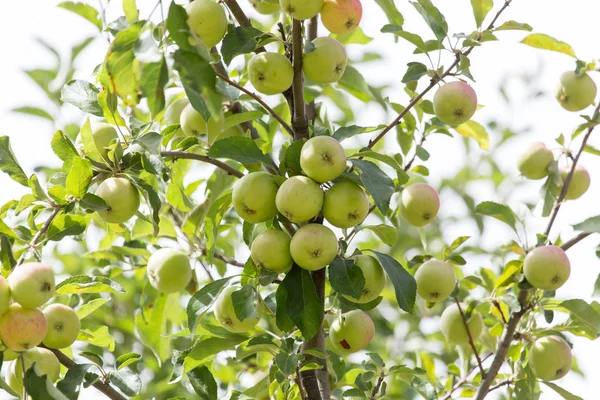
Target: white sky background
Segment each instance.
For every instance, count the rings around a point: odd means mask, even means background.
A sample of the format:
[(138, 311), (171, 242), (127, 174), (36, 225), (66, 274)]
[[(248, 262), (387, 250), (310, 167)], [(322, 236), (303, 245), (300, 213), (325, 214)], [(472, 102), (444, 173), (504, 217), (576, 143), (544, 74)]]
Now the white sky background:
[[(473, 118), (482, 124), (493, 118), (516, 129), (531, 125), (532, 131), (526, 136), (512, 139), (499, 158), (500, 167), (508, 174), (516, 174), (515, 153), (531, 140), (539, 140), (554, 148), (554, 138), (561, 133), (568, 135), (581, 120), (576, 113), (572, 114), (562, 110), (552, 96), (560, 73), (574, 67), (574, 60), (565, 55), (538, 50), (516, 43), (524, 36), (523, 32), (500, 32), (500, 42), (490, 42), (474, 50), (471, 56), (471, 70), (478, 83), (473, 84), (483, 108)], [(53, 128), (45, 120), (9, 112), (13, 108), (24, 105), (48, 105), (44, 95), (21, 70), (27, 68), (42, 68), (52, 62), (51, 56), (33, 40), (37, 37), (42, 38), (67, 56), (72, 45), (97, 32), (93, 26), (76, 15), (55, 7), (58, 1), (38, 0), (13, 0), (0, 3), (0, 35), (3, 39), (0, 61), (0, 135), (10, 135), (13, 150), (28, 175), (40, 164), (58, 164), (49, 145)], [(597, 28), (600, 3), (595, 0), (515, 0), (499, 21), (511, 19), (531, 24), (536, 32), (545, 33), (571, 44), (579, 58), (586, 61), (599, 57)], [(394, 43), (390, 34), (380, 34), (379, 29), (388, 22), (373, 0), (363, 0), (364, 14), (362, 26), (366, 34), (377, 39), (368, 49), (382, 51), (386, 58), (384, 63), (362, 64), (357, 67), (373, 85), (386, 84), (393, 86), (385, 93), (395, 102), (406, 104), (407, 100), (400, 83), (408, 62), (418, 60), (412, 53), (412, 46), (404, 42)], [(570, 280), (558, 292), (558, 298), (581, 298), (590, 302), (594, 283), (600, 271), (600, 260), (593, 254), (600, 240), (595, 236), (585, 240), (568, 252), (573, 268)], [(570, 225), (600, 213), (598, 202), (600, 195), (600, 158), (584, 153), (582, 163), (592, 174), (592, 187), (584, 197), (562, 207), (553, 230), (554, 236), (560, 231), (566, 240), (573, 235)], [(600, 355), (600, 343), (572, 337), (580, 367), (588, 374), (586, 380), (573, 373), (557, 383), (585, 399), (597, 398), (600, 387), (597, 377)], [(425, 146), (432, 156), (427, 163), (433, 184), (456, 173), (464, 155), (460, 140), (436, 135)], [(544, 66), (539, 88), (548, 94), (545, 98), (533, 101), (526, 98), (527, 94), (515, 84), (509, 89), (515, 103), (508, 109), (498, 93), (498, 85), (506, 73), (536, 72), (539, 64)], [(446, 16), (452, 33), (473, 31), (475, 27), (469, 0), (435, 0), (436, 4)], [(515, 194), (504, 188), (506, 192), (497, 197), (488, 185), (472, 186), (470, 191), (477, 201), (498, 200), (510, 193), (509, 204), (517, 209), (522, 201), (536, 202), (540, 182), (534, 182)], [(89, 74), (102, 59), (106, 50), (106, 41), (97, 39), (79, 58), (77, 78), (90, 79)], [(395, 0), (406, 20), (404, 29), (422, 34), (426, 38), (434, 38), (421, 18), (405, 0)], [(363, 112), (357, 112), (357, 125), (370, 126), (391, 121), (393, 115), (384, 116), (375, 105), (366, 107), (360, 103), (355, 103)], [(0, 173), (0, 203), (20, 196), (24, 189)], [(458, 223), (445, 229), (445, 239), (449, 241), (460, 235), (478, 235), (474, 224)], [(502, 234), (503, 243), (511, 239), (510, 232), (499, 223), (487, 232), (485, 245), (492, 247)], [(529, 225), (530, 240), (545, 227), (545, 219), (533, 219)], [(449, 215), (463, 212), (453, 209), (453, 201), (442, 194), (442, 213)], [(155, 5), (155, 0), (137, 0), (143, 19)], [(109, 12), (109, 21), (119, 15), (121, 1), (113, 0)], [(591, 137), (590, 144), (600, 148), (600, 131)], [(561, 397), (548, 390), (541, 397), (545, 400), (553, 400)], [(351, 46), (351, 55), (361, 51), (360, 46)], [(238, 0), (245, 10), (250, 9), (246, 0)], [(597, 72), (591, 76), (600, 83)], [(496, 0), (496, 7), (489, 17), (502, 3)]]

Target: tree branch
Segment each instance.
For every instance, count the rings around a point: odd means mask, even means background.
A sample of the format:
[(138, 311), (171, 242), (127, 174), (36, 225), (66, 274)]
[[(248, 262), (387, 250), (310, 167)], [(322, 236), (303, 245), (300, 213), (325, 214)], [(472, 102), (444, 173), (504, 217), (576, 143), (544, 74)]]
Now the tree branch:
[[(469, 377), (472, 373), (478, 369), (478, 367), (476, 366), (470, 369), (461, 379), (454, 384), (451, 390), (441, 397), (440, 398), (439, 400), (451, 400), (452, 396), (452, 394), (466, 383), (468, 382)], [(482, 358), (482, 363), (486, 361), (488, 359), (494, 354), (490, 353), (489, 353)]]
[(462, 320), (467, 333), (470, 346), (474, 353), (482, 378), (486, 377), (485, 376), (485, 372), (483, 368), (481, 360), (473, 339), (470, 329), (468, 325), (468, 322), (462, 309), (459, 300), (455, 297), (454, 299), (459, 311)]
[(488, 393), (497, 389), (501, 387), (509, 385), (513, 383), (513, 380), (506, 380), (494, 386), (489, 389)]
[(295, 140), (306, 139), (308, 138), (308, 130), (303, 90), (304, 85), (302, 68), (303, 52), (302, 22), (294, 19), (292, 29), (292, 46), (293, 62), (294, 78), (292, 87), (294, 110), (294, 116), (292, 124), (294, 129)]
[(561, 247), (564, 251), (566, 251), (578, 243), (592, 234), (591, 232), (583, 232), (585, 233), (581, 233), (572, 239), (564, 243)]
[(385, 371), (386, 370), (382, 369), (379, 375), (377, 382), (374, 387), (369, 398), (369, 400), (374, 400), (381, 389), (381, 388), (386, 376)]
[[(312, 41), (317, 38), (318, 32), (318, 15), (312, 18), (308, 26), (308, 41)], [(307, 104), (306, 114), (309, 121), (313, 121), (313, 126), (316, 118), (316, 112), (315, 101), (313, 100)]]
[(46, 233), (55, 217), (58, 215), (62, 208), (55, 204), (52, 212), (41, 228), (34, 236), (29, 244), (27, 249), (23, 252), (18, 261), (15, 268), (22, 264), (28, 251), (36, 247), (41, 237)]
[(220, 168), (232, 175), (236, 177), (240, 178), (244, 176), (244, 174), (238, 170), (230, 166), (225, 163), (207, 156), (191, 153), (180, 151), (162, 151), (160, 156), (165, 157), (179, 159), (189, 159), (196, 160), (211, 164)]

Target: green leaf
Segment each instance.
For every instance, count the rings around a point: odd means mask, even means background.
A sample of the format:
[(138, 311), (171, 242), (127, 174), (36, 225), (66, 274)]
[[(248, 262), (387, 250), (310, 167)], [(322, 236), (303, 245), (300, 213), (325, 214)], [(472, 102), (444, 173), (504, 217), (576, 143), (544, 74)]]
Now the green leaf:
[(201, 400), (217, 400), (218, 394), (217, 384), (210, 370), (205, 366), (199, 366), (188, 372), (187, 377), (194, 390)]
[(214, 337), (197, 341), (192, 348), (190, 352), (185, 359), (184, 364), (184, 371), (190, 371), (199, 366), (209, 361), (212, 361), (213, 356), (214, 356), (222, 351), (228, 350), (232, 350), (233, 348), (247, 339), (247, 337), (240, 335), (234, 335), (223, 338)]
[(485, 128), (481, 125), (473, 120), (470, 120), (454, 128), (456, 131), (463, 136), (473, 138), (479, 145), (482, 150), (489, 150), (490, 144), (489, 135)]
[(0, 170), (6, 173), (15, 181), (19, 183), (24, 186), (28, 187), (28, 179), (15, 157), (12, 151), (10, 143), (10, 138), (7, 136), (0, 136)]
[(159, 196), (154, 187), (144, 180), (139, 178), (131, 177), (132, 182), (142, 193), (147, 202), (150, 206), (152, 211), (153, 221), (157, 229), (160, 221), (160, 215), (159, 217), (160, 210), (162, 203)]
[(302, 173), (302, 169), (300, 163), (301, 151), (304, 145), (305, 141), (303, 140), (298, 140), (290, 145), (285, 152), (283, 163), (286, 169), (287, 170), (293, 173), (298, 174)]
[(373, 39), (365, 34), (360, 26), (349, 32), (345, 33), (341, 35), (332, 34), (333, 39), (334, 38), (343, 45), (346, 46), (350, 44), (360, 44), (362, 45), (370, 43)]
[(564, 42), (558, 40), (545, 34), (538, 33), (536, 34), (531, 34), (524, 38), (521, 42), (522, 43), (530, 46), (536, 48), (548, 50), (563, 53), (572, 57), (577, 58), (571, 46)]
[(80, 275), (75, 275), (63, 281), (56, 286), (56, 295), (91, 293), (125, 293), (125, 290), (116, 282), (108, 278), (100, 276)]
[(212, 305), (215, 301), (231, 278), (223, 278), (210, 283), (204, 286), (191, 297), (188, 303), (186, 310), (188, 321), (188, 327), (192, 335), (195, 331), (197, 319), (209, 310)]
[(231, 294), (234, 311), (237, 317), (241, 321), (251, 318), (257, 318), (256, 309), (256, 305), (258, 300), (258, 296), (256, 292), (251, 285), (247, 285), (240, 289), (241, 290), (236, 291)]
[(71, 80), (65, 84), (61, 91), (61, 100), (65, 102), (73, 105), (85, 112), (101, 117), (104, 115), (103, 110), (98, 101), (98, 95), (100, 92), (98, 88), (89, 82), (82, 80)]
[(408, 41), (417, 47), (421, 52), (425, 53), (429, 52), (429, 50), (422, 38), (418, 35), (402, 30), (402, 28), (396, 25), (389, 24), (382, 27), (381, 32), (384, 33), (392, 33)]
[(493, 0), (471, 0), (471, 4), (472, 6), (477, 28), (480, 28), (485, 18), (489, 12), (493, 7)]
[(377, 206), (383, 214), (387, 214), (391, 197), (395, 192), (394, 182), (375, 164), (369, 161), (363, 160), (352, 160), (353, 166), (361, 171), (360, 178), (362, 182), (374, 200)]
[(79, 156), (78, 152), (73, 144), (61, 130), (57, 130), (54, 135), (51, 142), (51, 146), (55, 154), (64, 162), (63, 167), (63, 171), (69, 171), (73, 163), (73, 159)]
[(394, 24), (400, 27), (404, 24), (404, 18), (395, 5), (393, 0), (374, 0), (384, 12), (389, 20), (390, 24)]
[(58, 7), (68, 10), (82, 17), (93, 24), (102, 32), (102, 22), (96, 9), (90, 5), (78, 2), (66, 1), (59, 4), (58, 3)]
[(158, 360), (163, 361), (167, 360), (172, 354), (171, 338), (168, 329), (169, 308), (174, 307), (179, 307), (179, 296), (175, 295), (169, 296), (165, 294), (158, 293), (148, 284), (145, 289), (146, 294), (145, 299), (140, 311), (135, 314), (135, 325), (136, 331), (143, 344), (150, 349)]
[(250, 111), (233, 114), (225, 119), (224, 130), (238, 125), (243, 123), (260, 119), (263, 115), (263, 112), (256, 110), (254, 111)]
[(373, 99), (372, 93), (366, 80), (360, 72), (352, 66), (348, 65), (345, 70), (344, 74), (338, 82), (338, 86), (354, 96), (363, 102), (367, 102)]
[(136, 23), (139, 17), (139, 12), (137, 9), (136, 0), (123, 0), (122, 3), (122, 8), (127, 20), (130, 24)]
[(416, 62), (409, 62), (408, 65), (408, 69), (402, 79), (402, 83), (407, 83), (410, 81), (418, 81), (419, 79), (427, 74), (427, 68), (424, 64)]
[(516, 233), (516, 227), (517, 217), (511, 208), (505, 205), (492, 202), (483, 202), (478, 204), (475, 210), (477, 213), (489, 216), (503, 222), (512, 228)]
[(141, 31), (141, 24), (135, 24), (121, 31), (117, 34), (108, 51), (105, 60), (104, 66), (110, 79), (110, 83), (111, 91), (119, 96), (127, 106), (133, 107), (137, 105), (139, 101), (139, 84), (137, 71), (133, 67), (135, 56), (133, 50)]
[(148, 106), (153, 117), (154, 117), (165, 108), (165, 95), (164, 90), (168, 80), (168, 70), (166, 62), (164, 58), (161, 58), (160, 62), (143, 64), (141, 67), (141, 75), (140, 82), (142, 91), (148, 102)]
[(566, 400), (584, 400), (583, 398), (575, 395), (562, 388), (554, 383), (546, 381), (543, 381), (544, 384), (549, 387), (557, 393), (563, 398)]
[(588, 232), (593, 233), (600, 232), (600, 215), (589, 218), (582, 222), (577, 224), (573, 225), (573, 229), (579, 231), (584, 232)]
[(173, 2), (172, 2), (170, 6), (166, 24), (168, 30), (172, 38), (176, 42), (180, 49), (187, 51), (193, 51), (194, 49), (190, 43), (190, 33), (187, 21), (188, 16), (185, 8)]
[(125, 394), (128, 396), (136, 396), (141, 392), (142, 388), (142, 381), (138, 375), (128, 370), (124, 370), (120, 371), (110, 371), (110, 382), (118, 388)]
[(72, 166), (66, 178), (66, 187), (68, 193), (78, 199), (83, 198), (87, 192), (92, 180), (93, 174), (92, 167), (90, 161), (75, 156), (72, 161)]
[(351, 125), (349, 126), (341, 127), (334, 132), (333, 137), (340, 142), (346, 139), (360, 134), (373, 132), (374, 131), (385, 128), (385, 125), (381, 125), (376, 127), (363, 127), (355, 125)]
[(329, 265), (328, 270), (329, 281), (333, 289), (340, 293), (340, 294), (349, 296), (355, 299), (360, 299), (365, 285), (365, 279), (361, 269), (356, 265), (354, 260), (339, 258), (341, 257), (336, 257), (333, 262)]
[(395, 289), (396, 298), (401, 309), (412, 314), (416, 298), (416, 282), (414, 278), (400, 263), (390, 256), (376, 251), (371, 250), (372, 253), (375, 254), (388, 276)]
[(23, 380), (23, 384), (29, 396), (33, 399), (68, 400), (53, 384), (49, 377), (41, 372), (38, 366), (34, 363), (34, 368), (29, 368), (25, 373)]
[(11, 111), (15, 112), (40, 117), (49, 120), (53, 122), (54, 118), (46, 111), (40, 108), (28, 106), (24, 106), (22, 107), (15, 108)]
[(79, 397), (80, 390), (86, 374), (90, 368), (94, 366), (91, 364), (76, 364), (68, 369), (63, 379), (57, 383), (57, 389), (61, 391), (69, 400), (77, 400)]
[(70, 215), (66, 215), (62, 214), (54, 218), (48, 229), (46, 236), (48, 240), (59, 241), (63, 239), (64, 237), (82, 234), (86, 229), (90, 220), (89, 216)]
[[(295, 353), (290, 353), (282, 351), (275, 356), (275, 362), (277, 366), (284, 375), (288, 376), (293, 375), (296, 370), (298, 363), (298, 358)], [(316, 364), (321, 368), (323, 367), (319, 364)]]
[(444, 17), (441, 13), (433, 4), (430, 0), (417, 0), (417, 2), (410, 2), (417, 10), (422, 16), (437, 38), (440, 42), (444, 40), (446, 36), (448, 31), (448, 27)]
[(28, 180), (29, 186), (32, 190), (32, 194), (36, 199), (41, 200), (46, 200), (49, 198), (48, 197), (41, 186), (37, 177), (35, 174), (32, 174)]
[(221, 49), (223, 60), (228, 66), (237, 55), (252, 53), (256, 48), (258, 43), (256, 38), (261, 36), (264, 34), (262, 31), (251, 26), (245, 27), (240, 26), (231, 29), (224, 38)]
[(91, 314), (109, 301), (109, 299), (105, 298), (97, 298), (89, 301), (79, 307), (76, 311), (76, 313), (80, 320), (86, 317)]
[(270, 166), (270, 160), (259, 148), (253, 139), (246, 137), (237, 137), (230, 137), (218, 140), (212, 145), (208, 153), (208, 157), (219, 158), (224, 158), (231, 159), (246, 165), (250, 165), (259, 162)]
[(511, 20), (504, 22), (503, 24), (498, 27), (494, 29), (494, 31), (513, 30), (532, 31), (533, 28), (529, 25), (525, 23), (521, 23)]
[(130, 352), (131, 353), (127, 353), (120, 356), (116, 359), (116, 366), (118, 370), (119, 370), (131, 364), (136, 362), (141, 359), (141, 355), (136, 353)]
[(181, 160), (171, 163), (171, 178), (167, 187), (166, 196), (167, 202), (181, 211), (186, 212), (191, 211), (194, 205), (192, 201), (185, 192), (184, 181), (186, 171), (185, 168), (185, 161)]
[(100, 211), (104, 211), (109, 208), (105, 201), (100, 197), (90, 193), (86, 193), (80, 200), (79, 203), (80, 207), (81, 207), (87, 211), (93, 212)]
[(398, 230), (391, 226), (383, 224), (378, 224), (380, 225), (366, 226), (362, 227), (362, 229), (366, 229), (371, 231), (384, 243), (389, 246), (393, 246), (396, 242), (398, 234)]
[(457, 238), (456, 238), (451, 245), (444, 250), (444, 255), (445, 259), (447, 257), (453, 252), (457, 249), (469, 239), (470, 239), (470, 236), (461, 236)]

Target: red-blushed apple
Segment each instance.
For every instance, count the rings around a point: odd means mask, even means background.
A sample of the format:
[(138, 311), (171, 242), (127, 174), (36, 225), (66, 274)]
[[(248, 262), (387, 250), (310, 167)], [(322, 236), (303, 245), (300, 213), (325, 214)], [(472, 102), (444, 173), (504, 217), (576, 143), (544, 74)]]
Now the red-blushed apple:
[(330, 264), (334, 259), (338, 251), (338, 243), (337, 238), (332, 230), (320, 224), (308, 224), (301, 227), (293, 236), (291, 242), (290, 249), (292, 257), (295, 263), (306, 270), (313, 271), (319, 270)]
[(112, 177), (103, 181), (98, 187), (95, 194), (104, 200), (108, 206), (107, 210), (98, 211), (98, 216), (103, 220), (108, 223), (120, 224), (125, 222), (135, 215), (139, 208), (140, 204), (140, 196), (138, 190), (128, 179), (120, 177)]
[(320, 13), (323, 24), (330, 32), (338, 35), (342, 35), (352, 31), (358, 27), (362, 17), (362, 5), (360, 0), (326, 0)]
[(13, 303), (5, 314), (0, 317), (0, 337), (5, 346), (13, 351), (20, 352), (30, 349), (40, 344), (43, 340), (47, 331), (47, 322), (42, 311), (38, 309), (28, 309), (24, 308), (18, 304)]
[[(25, 371), (29, 370), (34, 365), (34, 363), (41, 375), (46, 375), (53, 382), (57, 381), (60, 375), (60, 362), (54, 353), (50, 350), (42, 348), (33, 348), (23, 353)], [(12, 389), (18, 393), (23, 393), (23, 364), (20, 356), (9, 364), (6, 374), (7, 382)]]
[(440, 200), (437, 191), (429, 185), (422, 183), (415, 183), (405, 187), (401, 194), (400, 203), (400, 214), (412, 225), (418, 227), (422, 227), (432, 222), (436, 217), (440, 207)]
[(307, 141), (302, 148), (301, 152), (300, 163), (302, 169), (305, 174), (317, 182), (322, 183), (336, 179), (345, 171), (346, 167), (347, 158), (343, 148), (339, 142), (334, 138), (329, 136), (315, 136)]
[(369, 211), (369, 199), (361, 187), (354, 183), (349, 181), (341, 181), (333, 185), (325, 194), (323, 206), (323, 215), (326, 220), (333, 225), (340, 228), (351, 228), (361, 223), (366, 217)]
[[(566, 200), (573, 200), (577, 199), (587, 192), (590, 186), (591, 180), (590, 175), (586, 168), (580, 165), (577, 165), (574, 172), (568, 187), (565, 197)], [(570, 168), (561, 168), (560, 174), (564, 183), (570, 171)]]
[(335, 348), (344, 353), (353, 353), (362, 350), (370, 343), (374, 336), (375, 328), (372, 320), (366, 313), (360, 310), (352, 310), (342, 315), (333, 322), (329, 330), (329, 335), (331, 338), (331, 342)]
[(523, 272), (528, 282), (535, 287), (544, 290), (555, 290), (563, 286), (570, 276), (571, 270), (570, 262), (564, 250), (559, 247), (550, 245), (535, 248), (529, 252), (525, 258), (523, 265)]
[(303, 61), (303, 71), (307, 78), (316, 83), (321, 84), (326, 84), (338, 82), (344, 74), (348, 61), (347, 53), (343, 45), (335, 39), (327, 37), (319, 37), (312, 41), (313, 46), (309, 51), (305, 53)]
[(8, 309), (10, 305), (11, 301), (11, 293), (9, 284), (7, 279), (0, 275), (0, 315), (4, 314)]
[[(443, 334), (450, 343), (457, 345), (465, 345), (469, 343), (469, 338), (464, 322), (457, 304), (451, 304), (442, 312), (440, 323), (441, 330)], [(476, 341), (483, 329), (484, 325), (482, 316), (474, 310), (467, 322), (472, 339)], [(466, 317), (467, 307), (465, 304), (461, 303), (461, 308)]]
[(37, 308), (45, 303), (54, 296), (55, 290), (55, 279), (53, 270), (50, 266), (35, 262), (28, 262), (16, 267), (8, 277), (8, 283), (13, 300), (25, 308)]
[(519, 172), (526, 178), (534, 180), (542, 179), (548, 176), (548, 168), (554, 159), (553, 153), (541, 142), (532, 142), (520, 155), (517, 164)]
[(167, 108), (165, 111), (163, 120), (165, 125), (167, 126), (176, 124), (180, 124), (181, 115), (185, 107), (189, 105), (189, 101), (186, 96), (173, 101)]
[(565, 110), (573, 112), (580, 111), (586, 108), (594, 103), (597, 92), (597, 87), (593, 79), (586, 73), (578, 75), (573, 71), (568, 71), (561, 74), (559, 88), (556, 97), (560, 104)]
[(161, 293), (176, 293), (185, 289), (189, 283), (192, 277), (192, 269), (188, 257), (180, 251), (168, 248), (162, 248), (152, 254), (149, 259), (147, 265), (147, 275), (151, 285)]
[(292, 85), (294, 74), (292, 65), (288, 58), (282, 54), (271, 52), (265, 52), (254, 55), (248, 63), (248, 74), (251, 82), (258, 92), (268, 95), (272, 95), (284, 92)]
[(310, 178), (304, 176), (298, 175), (289, 178), (281, 184), (276, 196), (276, 204), (278, 211), (286, 217), (290, 221), (296, 223), (300, 223), (308, 221), (316, 217), (321, 210), (324, 199), (324, 193), (318, 184)]
[(546, 381), (551, 381), (559, 379), (563, 377), (571, 370), (572, 364), (572, 355), (570, 346), (561, 338), (557, 336), (546, 336), (536, 340), (530, 349), (529, 362), (536, 376), (540, 379)]
[(57, 349), (65, 348), (71, 346), (77, 339), (80, 329), (80, 320), (75, 311), (70, 307), (63, 304), (56, 303), (50, 305), (43, 310), (47, 323), (47, 333), (42, 343), (47, 347)]
[(421, 298), (429, 302), (439, 302), (448, 298), (454, 290), (456, 285), (456, 276), (453, 267), (448, 263), (441, 261), (432, 259), (427, 261), (420, 266), (415, 274), (415, 278), (417, 285), (417, 292)]
[(320, 12), (323, 7), (324, 0), (280, 0), (281, 9), (294, 19), (299, 20), (304, 20), (309, 19), (315, 16)]
[(240, 321), (235, 312), (232, 298), (232, 294), (240, 289), (240, 287), (234, 286), (229, 286), (222, 291), (214, 305), (214, 314), (217, 320), (222, 327), (231, 332), (238, 333), (243, 333), (252, 330), (258, 323), (262, 315), (262, 309), (260, 304), (256, 304), (256, 318), (247, 318)]
[(277, 214), (276, 197), (279, 188), (273, 176), (266, 172), (261, 171), (249, 173), (236, 182), (233, 188), (232, 197), (233, 206), (238, 215), (245, 221), (251, 223), (257, 223), (264, 222), (272, 218)]
[(218, 44), (226, 34), (228, 26), (228, 21), (226, 13), (223, 7), (218, 4), (215, 0), (196, 0), (187, 5), (188, 23), (189, 27), (198, 37), (205, 46), (209, 49)]
[(378, 260), (374, 257), (369, 255), (362, 254), (355, 257), (355, 266), (359, 268), (363, 275), (365, 282), (361, 296), (357, 299), (347, 295), (343, 296), (352, 302), (363, 304), (375, 300), (382, 292), (385, 287), (386, 281), (386, 276), (383, 269)]
[(452, 126), (457, 126), (469, 120), (474, 114), (477, 109), (477, 95), (470, 85), (460, 81), (456, 81), (445, 84), (438, 89), (434, 96), (433, 105), (435, 115), (443, 122)]
[(293, 262), (290, 251), (291, 237), (286, 233), (277, 229), (268, 229), (257, 236), (253, 241), (251, 245), (251, 258), (257, 266), (279, 273), (285, 272), (291, 268)]

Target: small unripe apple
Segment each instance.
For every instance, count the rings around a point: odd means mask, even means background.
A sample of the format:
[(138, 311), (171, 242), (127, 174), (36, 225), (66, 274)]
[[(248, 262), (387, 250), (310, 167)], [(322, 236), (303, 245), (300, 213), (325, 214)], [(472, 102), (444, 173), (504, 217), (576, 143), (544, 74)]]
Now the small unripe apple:
[(523, 271), (528, 282), (534, 287), (545, 290), (555, 290), (561, 287), (568, 280), (571, 270), (570, 262), (564, 250), (559, 247), (551, 245), (538, 247), (528, 253), (523, 264)]
[[(54, 353), (50, 350), (42, 348), (33, 348), (23, 353), (25, 364), (25, 372), (33, 366), (34, 362), (41, 375), (47, 375), (49, 379), (53, 382), (57, 381), (60, 375), (60, 362)], [(12, 389), (18, 393), (23, 393), (23, 364), (20, 357), (10, 363), (6, 373), (7, 382)]]
[(190, 28), (199, 38), (205, 46), (209, 49), (218, 44), (226, 34), (228, 26), (228, 20), (225, 10), (213, 0), (196, 0), (187, 5), (188, 23)]
[(152, 254), (147, 263), (147, 275), (152, 286), (162, 293), (174, 293), (179, 292), (185, 289), (189, 283), (192, 277), (192, 271), (188, 257), (180, 251), (168, 248), (162, 248)]
[(105, 123), (96, 123), (91, 126), (93, 140), (96, 147), (102, 158), (108, 159), (107, 150), (112, 140), (118, 139), (118, 134), (116, 129), (112, 125)]
[(329, 330), (329, 335), (331, 338), (331, 342), (335, 348), (344, 353), (353, 353), (362, 350), (370, 343), (374, 336), (375, 328), (372, 320), (366, 313), (360, 310), (353, 310), (344, 314), (333, 322)]
[(240, 321), (235, 312), (232, 298), (232, 294), (240, 289), (241, 287), (231, 286), (224, 289), (214, 304), (214, 315), (221, 326), (231, 332), (238, 333), (242, 333), (247, 332), (254, 328), (258, 323), (262, 315), (262, 309), (259, 303), (256, 306), (256, 318), (247, 318), (241, 321)]
[(275, 3), (271, 3), (267, 1), (263, 0), (250, 0), (250, 2), (255, 9), (261, 14), (273, 14), (277, 12), (281, 11), (280, 5), (278, 1)]
[(319, 37), (312, 41), (314, 48), (310, 51), (305, 53), (303, 61), (303, 71), (307, 78), (316, 83), (325, 84), (338, 82), (344, 74), (348, 60), (347, 54), (343, 45), (336, 40), (328, 37)]
[(340, 228), (351, 228), (361, 223), (366, 217), (369, 211), (369, 201), (367, 196), (360, 186), (350, 181), (342, 181), (333, 185), (325, 194), (323, 209), (323, 215), (326, 220), (333, 225)]
[(572, 356), (571, 349), (567, 343), (561, 338), (557, 336), (546, 336), (535, 341), (530, 350), (529, 361), (535, 375), (540, 379), (546, 381), (551, 381), (559, 379), (563, 377), (571, 370), (572, 364)]
[(324, 26), (332, 33), (340, 35), (350, 32), (357, 28), (362, 18), (362, 5), (360, 0), (326, 0), (320, 14)]
[(346, 295), (344, 297), (353, 302), (363, 304), (375, 300), (382, 292), (385, 287), (386, 281), (386, 276), (382, 267), (376, 258), (369, 255), (362, 254), (355, 257), (355, 266), (359, 268), (362, 272), (365, 282), (361, 296), (359, 299)]
[(251, 59), (248, 65), (248, 72), (250, 81), (257, 91), (264, 94), (271, 95), (281, 93), (288, 89), (292, 85), (294, 73), (292, 65), (288, 58), (282, 54), (271, 52), (265, 52), (254, 55)]
[(290, 251), (291, 237), (286, 233), (277, 229), (269, 229), (258, 235), (253, 241), (251, 245), (251, 258), (257, 266), (279, 273), (285, 272), (291, 268), (293, 262)]
[(245, 221), (251, 223), (257, 223), (264, 222), (274, 217), (277, 213), (277, 209), (275, 199), (279, 188), (276, 182), (269, 173), (260, 171), (247, 174), (234, 184), (232, 195), (232, 200), (233, 206), (238, 215)]
[(50, 298), (54, 296), (55, 288), (55, 280), (54, 273), (51, 267), (37, 262), (29, 262), (15, 268), (8, 278), (8, 283), (13, 300), (26, 308), (36, 308), (47, 302)]
[(47, 323), (44, 315), (40, 309), (27, 309), (18, 304), (13, 303), (5, 314), (0, 317), (0, 337), (5, 346), (14, 351), (21, 352), (32, 348), (40, 344), (43, 340), (47, 331)]
[(172, 102), (167, 108), (165, 112), (163, 120), (165, 125), (167, 126), (175, 124), (179, 124), (181, 119), (181, 115), (184, 109), (189, 103), (188, 97), (183, 97)]
[(347, 158), (343, 148), (337, 140), (329, 136), (315, 136), (307, 141), (302, 148), (301, 152), (300, 163), (302, 169), (306, 175), (317, 182), (322, 183), (336, 179), (345, 171)]
[(7, 279), (0, 275), (0, 315), (4, 314), (8, 309), (10, 305), (11, 301), (11, 296), (10, 287)]
[(301, 227), (294, 235), (291, 242), (290, 249), (292, 257), (295, 263), (306, 270), (313, 271), (319, 270), (330, 264), (334, 259), (338, 251), (338, 243), (337, 238), (332, 230), (320, 224), (308, 224)]
[(47, 333), (42, 343), (47, 347), (57, 349), (65, 348), (71, 346), (77, 339), (80, 329), (80, 320), (76, 313), (72, 308), (62, 304), (55, 303), (50, 305), (43, 310), (47, 323)]
[(195, 110), (191, 104), (187, 104), (183, 109), (180, 116), (180, 123), (183, 133), (187, 136), (199, 136), (207, 134), (209, 135), (209, 142), (212, 143), (211, 138), (215, 138), (220, 134), (224, 126), (224, 118), (222, 115), (217, 118), (210, 117), (208, 123), (201, 114), (196, 110)]
[(560, 85), (556, 97), (560, 104), (565, 110), (573, 112), (580, 111), (593, 104), (597, 93), (597, 88), (593, 79), (586, 73), (579, 76), (573, 71), (567, 71), (562, 74), (560, 78)]
[(448, 263), (441, 261), (432, 259), (427, 261), (420, 266), (415, 275), (415, 279), (417, 284), (417, 292), (421, 298), (429, 302), (439, 302), (448, 298), (454, 290), (456, 285), (456, 276), (453, 267)]
[(456, 126), (468, 121), (474, 114), (477, 108), (477, 95), (470, 85), (460, 81), (456, 81), (445, 84), (438, 89), (434, 96), (433, 105), (435, 115), (443, 122), (449, 125)]
[(276, 196), (276, 205), (279, 212), (285, 216), (290, 221), (296, 223), (301, 223), (315, 218), (319, 213), (323, 204), (324, 198), (323, 191), (317, 183), (308, 177), (298, 175), (287, 179), (280, 187)]
[(440, 201), (437, 191), (432, 187), (423, 183), (416, 183), (405, 187), (401, 195), (400, 206), (401, 215), (412, 225), (418, 227), (424, 226), (432, 222), (436, 217), (440, 207)]
[(542, 179), (548, 176), (548, 168), (554, 159), (552, 152), (541, 142), (533, 142), (521, 153), (517, 164), (521, 175), (529, 179), (536, 180)]
[(112, 177), (103, 181), (98, 187), (95, 194), (104, 200), (108, 206), (108, 209), (97, 212), (100, 218), (106, 222), (118, 224), (126, 222), (135, 215), (139, 208), (140, 204), (140, 196), (136, 187), (126, 178)]
[[(459, 309), (456, 304), (452, 304), (445, 309), (441, 315), (440, 326), (443, 334), (450, 343), (457, 345), (466, 345), (469, 341), (469, 337), (462, 317)], [(474, 342), (482, 332), (484, 325), (482, 316), (474, 310), (467, 322), (472, 337)], [(466, 317), (467, 306), (461, 302), (461, 308)]]
[(297, 20), (304, 20), (309, 19), (313, 17), (319, 13), (323, 7), (324, 0), (280, 0), (280, 5), (282, 10), (286, 12), (291, 17)]
[[(577, 165), (574, 172), (568, 187), (565, 197), (566, 200), (572, 200), (577, 199), (587, 192), (590, 186), (591, 180), (590, 175), (586, 168), (580, 165)], [(565, 181), (570, 171), (570, 168), (561, 168), (560, 173), (563, 182)]]

